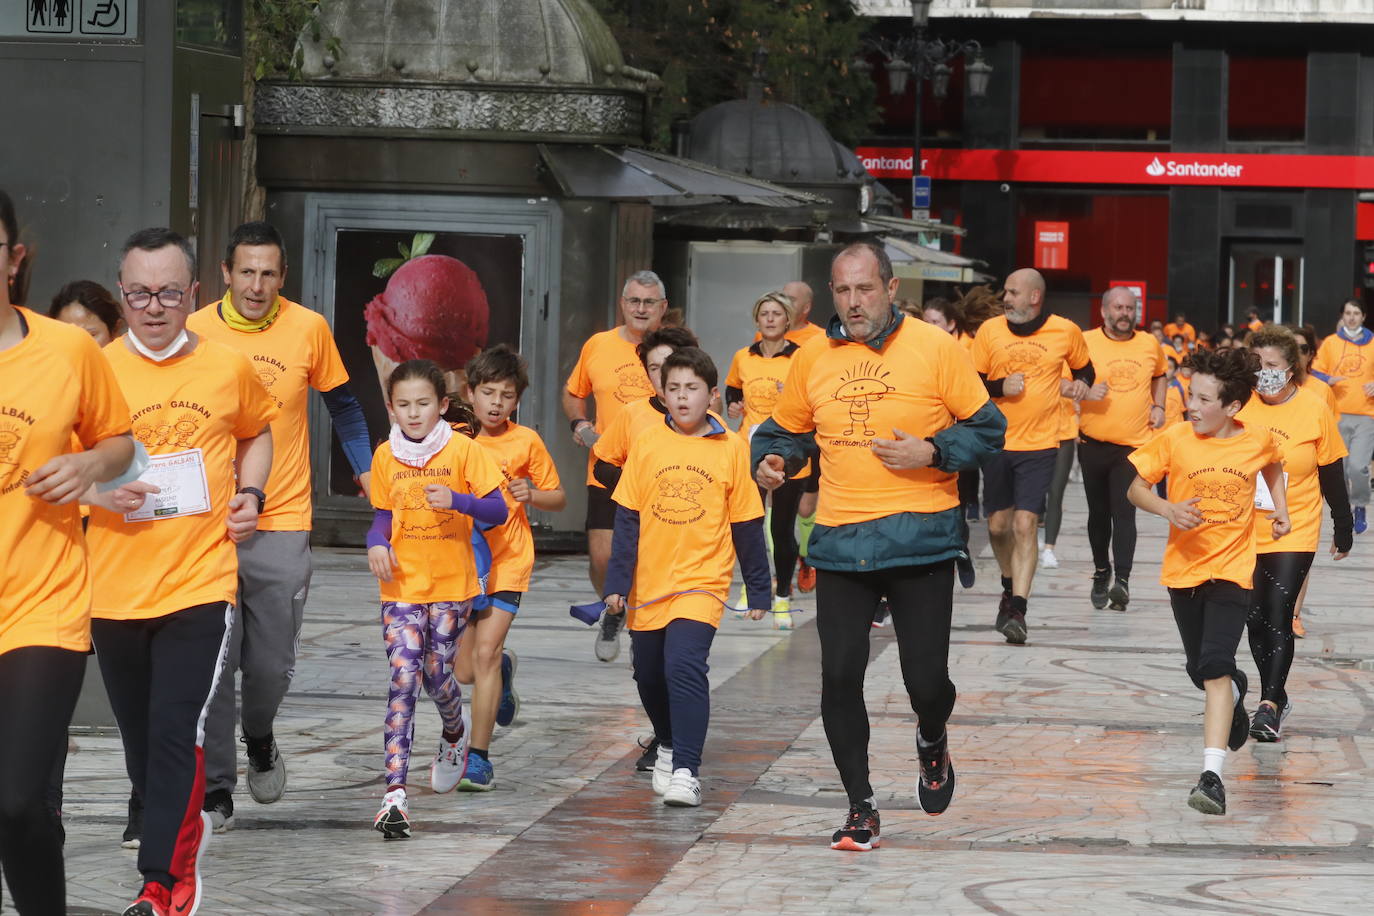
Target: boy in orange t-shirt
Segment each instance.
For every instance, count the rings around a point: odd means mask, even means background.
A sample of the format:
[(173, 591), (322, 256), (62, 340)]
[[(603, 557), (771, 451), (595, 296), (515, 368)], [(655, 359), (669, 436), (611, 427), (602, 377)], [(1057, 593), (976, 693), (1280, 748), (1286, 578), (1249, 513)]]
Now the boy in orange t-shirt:
[[(1189, 425), (1174, 425), (1129, 456), (1139, 473), (1127, 492), (1132, 503), (1171, 522), (1160, 580), (1167, 588), (1187, 659), (1187, 671), (1194, 684), (1206, 694), (1204, 717), (1204, 769), (1188, 800), (1189, 806), (1205, 814), (1223, 815), (1227, 809), (1221, 775), (1227, 749), (1238, 750), (1247, 739), (1250, 722), (1243, 703), (1248, 681), (1235, 662), (1235, 652), (1248, 615), (1255, 564), (1254, 509), (1257, 477), (1262, 475), (1272, 497), (1271, 531), (1276, 539), (1289, 533), (1290, 523), (1279, 447), (1268, 428), (1243, 426), (1234, 419), (1250, 397), (1259, 362), (1249, 350), (1199, 351), (1188, 358), (1193, 371), (1188, 407)], [(1168, 475), (1168, 498), (1158, 497), (1150, 486)]]
[(676, 350), (664, 360), (661, 379), (668, 411), (664, 424), (647, 431), (634, 443), (613, 497), (619, 505), (604, 598), (608, 613), (629, 615), (635, 679), (659, 744), (651, 785), (667, 806), (694, 807), (701, 804), (699, 770), (709, 717), (708, 656), (727, 598), (736, 552), (746, 581), (751, 617), (758, 620), (771, 605), (771, 585), (758, 488), (752, 478), (748, 445), (707, 412), (717, 394), (717, 369), (703, 350), (693, 347)]
[(549, 512), (561, 511), (568, 502), (552, 458), (537, 432), (510, 419), (530, 381), (525, 360), (503, 343), (474, 356), (465, 367), (467, 395), (481, 428), (475, 440), (493, 457), (504, 479), (501, 490), (510, 515), (503, 524), (482, 531), (492, 558), (486, 586), (487, 607), (474, 607), (468, 622), (469, 634), (461, 642), (455, 669), (459, 682), (473, 685), (471, 704), (472, 726), (465, 769), (459, 791), (487, 791), (494, 788), (494, 774), (488, 755), (494, 725), (509, 726), (518, 714), (519, 702), (513, 683), (517, 660), (514, 652), (505, 648), (505, 640), (530, 581), (535, 556), (534, 543), (526, 507)]

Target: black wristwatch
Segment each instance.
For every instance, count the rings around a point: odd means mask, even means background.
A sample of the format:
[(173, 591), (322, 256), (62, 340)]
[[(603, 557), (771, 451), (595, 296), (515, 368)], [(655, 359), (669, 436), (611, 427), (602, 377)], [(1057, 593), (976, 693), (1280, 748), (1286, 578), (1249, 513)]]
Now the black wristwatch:
[(934, 441), (933, 437), (927, 437), (925, 440), (931, 444), (933, 451), (931, 462), (929, 466), (938, 470), (943, 457), (942, 452), (938, 444)]
[(258, 501), (258, 513), (260, 514), (265, 510), (266, 494), (261, 490), (254, 487), (242, 487), (237, 490), (237, 493), (242, 494), (246, 493), (255, 496)]

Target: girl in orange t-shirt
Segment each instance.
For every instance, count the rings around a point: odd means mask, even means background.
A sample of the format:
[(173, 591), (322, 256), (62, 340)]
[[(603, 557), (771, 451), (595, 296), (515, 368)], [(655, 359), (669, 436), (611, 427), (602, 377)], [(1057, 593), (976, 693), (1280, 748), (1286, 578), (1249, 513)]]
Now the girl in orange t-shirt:
[[(1132, 503), (1171, 522), (1160, 580), (1167, 588), (1186, 656), (1188, 676), (1207, 695), (1204, 716), (1204, 770), (1187, 804), (1205, 814), (1225, 814), (1225, 794), (1221, 776), (1227, 749), (1238, 750), (1248, 737), (1249, 719), (1243, 706), (1248, 680), (1235, 664), (1235, 652), (1248, 615), (1255, 565), (1254, 509), (1258, 478), (1262, 476), (1272, 498), (1273, 512), (1266, 517), (1275, 540), (1291, 530), (1279, 447), (1270, 431), (1257, 424), (1246, 426), (1235, 419), (1250, 397), (1260, 360), (1247, 350), (1194, 352), (1187, 360), (1193, 370), (1188, 407), (1189, 424), (1170, 427), (1129, 457), (1139, 473), (1127, 492)], [(1168, 498), (1160, 498), (1150, 487), (1168, 475)]]
[(1353, 518), (1344, 478), (1343, 458), (1348, 454), (1339, 434), (1336, 418), (1320, 397), (1302, 389), (1299, 340), (1287, 329), (1269, 324), (1253, 335), (1251, 349), (1261, 361), (1255, 395), (1239, 415), (1242, 422), (1271, 429), (1281, 446), (1292, 533), (1277, 542), (1261, 524), (1256, 524), (1257, 565), (1248, 624), (1249, 646), (1261, 677), (1261, 697), (1249, 733), (1265, 743), (1279, 740), (1283, 721), (1291, 710), (1285, 685), (1294, 654), (1292, 621), (1296, 600), (1305, 582), (1319, 542), (1323, 498), (1330, 507), (1334, 528), (1331, 552), (1337, 561), (1345, 557), (1353, 545)]
[(431, 785), (436, 794), (453, 790), (466, 770), (469, 726), (453, 665), (472, 605), (481, 588), (471, 545), (473, 521), (499, 526), (509, 514), (500, 489), (502, 475), (485, 449), (441, 420), (449, 406), (443, 372), (429, 360), (410, 360), (397, 367), (388, 378), (387, 399), (393, 422), (389, 439), (378, 448), (373, 458), (371, 497), (377, 513), (367, 537), (369, 567), (380, 583), (383, 634), (392, 676), (384, 728), (387, 791), (373, 826), (388, 839), (410, 837), (406, 789), (415, 707), (421, 683), (438, 708), (444, 731), (431, 771)]

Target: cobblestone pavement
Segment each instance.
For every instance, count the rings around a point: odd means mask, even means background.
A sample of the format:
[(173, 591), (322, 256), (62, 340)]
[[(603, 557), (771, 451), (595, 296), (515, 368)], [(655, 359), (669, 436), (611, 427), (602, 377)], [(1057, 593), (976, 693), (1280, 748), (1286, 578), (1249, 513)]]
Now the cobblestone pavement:
[[(241, 787), (235, 829), (214, 839), (205, 858), (205, 913), (751, 913), (1285, 913), (1354, 913), (1363, 909), (1374, 881), (1374, 782), (1374, 637), (1369, 629), (1374, 542), (1358, 538), (1354, 557), (1337, 564), (1319, 555), (1290, 687), (1295, 710), (1278, 745), (1248, 744), (1227, 760), (1228, 816), (1206, 818), (1184, 804), (1200, 769), (1202, 697), (1189, 683), (1158, 571), (1164, 523), (1144, 516), (1129, 612), (1093, 611), (1087, 600), (1090, 571), (1081, 488), (1070, 485), (1059, 569), (1039, 573), (1030, 605), (1030, 644), (1010, 647), (990, 629), (998, 592), (995, 562), (981, 549), (978, 586), (958, 595), (951, 663), (960, 696), (950, 728), (959, 794), (939, 819), (923, 815), (914, 801), (914, 727), (889, 630), (875, 630), (867, 690), (873, 724), (873, 780), (883, 818), (883, 849), (869, 854), (831, 852), (827, 840), (846, 810), (818, 717), (818, 650), (809, 595), (791, 635), (727, 617), (712, 653), (713, 721), (702, 774), (707, 803), (700, 809), (664, 809), (632, 766), (634, 741), (647, 733), (624, 652), (612, 665), (594, 661), (591, 630), (567, 617), (567, 604), (590, 599), (580, 556), (543, 560), (509, 643), (519, 654), (520, 719), (492, 742), (498, 788), (487, 794), (413, 794), (414, 839), (387, 843), (369, 828), (382, 791), (380, 734), (387, 674), (378, 631), (376, 591), (360, 552), (318, 550), (298, 675), (276, 730), (290, 769), (288, 794), (274, 806), (257, 806)], [(128, 788), (115, 735), (75, 735), (68, 767), (66, 816), (70, 913), (115, 913), (137, 892), (134, 853), (118, 848)], [(439, 731), (433, 707), (422, 699), (416, 732), (419, 754), (427, 755)], [(1259, 682), (1243, 641), (1241, 656), (1255, 686)]]

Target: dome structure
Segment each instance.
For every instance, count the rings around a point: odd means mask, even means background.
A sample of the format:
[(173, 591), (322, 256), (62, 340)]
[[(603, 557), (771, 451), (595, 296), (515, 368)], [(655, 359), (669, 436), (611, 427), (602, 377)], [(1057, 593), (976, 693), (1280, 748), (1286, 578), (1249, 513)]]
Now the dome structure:
[(861, 185), (867, 175), (856, 156), (836, 141), (816, 118), (793, 105), (745, 99), (721, 103), (704, 110), (691, 120), (686, 154), (692, 159), (723, 169), (786, 185)]

